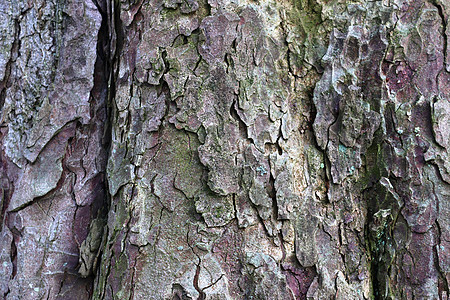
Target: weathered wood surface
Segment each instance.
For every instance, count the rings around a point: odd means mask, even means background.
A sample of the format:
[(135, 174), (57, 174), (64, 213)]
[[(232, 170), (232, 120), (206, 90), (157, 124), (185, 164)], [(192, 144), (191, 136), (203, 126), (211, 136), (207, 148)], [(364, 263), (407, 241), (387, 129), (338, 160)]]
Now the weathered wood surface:
[(450, 3), (446, 0), (385, 0), (381, 1), (309, 0), (282, 1), (268, 0), (166, 0), (144, 1), (7, 0), (0, 2), (0, 44), (1, 170), (0, 297), (7, 299), (446, 299), (449, 291), (450, 203), (450, 52), (448, 44)]

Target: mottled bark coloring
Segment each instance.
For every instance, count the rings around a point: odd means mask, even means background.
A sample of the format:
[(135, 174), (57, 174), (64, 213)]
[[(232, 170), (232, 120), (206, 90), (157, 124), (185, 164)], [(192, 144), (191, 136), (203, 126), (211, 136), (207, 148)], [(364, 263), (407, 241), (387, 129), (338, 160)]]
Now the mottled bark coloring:
[(0, 2), (0, 220), (0, 299), (163, 299), (167, 300), (274, 299), (448, 299), (450, 278), (450, 51), (448, 46), (450, 3), (445, 0), (383, 0), (377, 1), (277, 0), (85, 0), (5, 0)]

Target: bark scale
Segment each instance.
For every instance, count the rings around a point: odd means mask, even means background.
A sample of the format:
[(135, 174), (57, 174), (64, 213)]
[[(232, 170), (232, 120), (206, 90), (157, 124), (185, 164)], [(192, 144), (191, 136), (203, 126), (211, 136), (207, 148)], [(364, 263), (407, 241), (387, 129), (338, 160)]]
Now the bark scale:
[(110, 1), (43, 0), (34, 2), (8, 0), (0, 4), (1, 24), (0, 86), (1, 122), (1, 181), (0, 294), (9, 299), (447, 299), (449, 286), (450, 106), (450, 55), (447, 42), (449, 3), (437, 0), (330, 1), (320, 0), (275, 1), (198, 1), (194, 0)]

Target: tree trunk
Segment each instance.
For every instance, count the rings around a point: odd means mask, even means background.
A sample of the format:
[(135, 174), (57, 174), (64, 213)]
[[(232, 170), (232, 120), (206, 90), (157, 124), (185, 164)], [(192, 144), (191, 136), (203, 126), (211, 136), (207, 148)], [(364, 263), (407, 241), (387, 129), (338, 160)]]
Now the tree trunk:
[(448, 299), (450, 276), (450, 51), (448, 45), (450, 3), (446, 0), (387, 0), (379, 1), (311, 0), (166, 0), (144, 1), (7, 0), (0, 2), (0, 62), (1, 152), (0, 295), (6, 299), (437, 299)]

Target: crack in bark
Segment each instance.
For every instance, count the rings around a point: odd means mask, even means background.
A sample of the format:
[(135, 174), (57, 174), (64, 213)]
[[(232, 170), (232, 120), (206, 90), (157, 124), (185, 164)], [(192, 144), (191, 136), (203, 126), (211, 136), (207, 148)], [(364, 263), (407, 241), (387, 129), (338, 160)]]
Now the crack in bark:
[(242, 137), (243, 138), (250, 144), (254, 144), (254, 142), (252, 138), (248, 137), (248, 133), (247, 126), (240, 116), (236, 107), (237, 106), (237, 102), (235, 98), (234, 100), (230, 107), (230, 114), (232, 118), (233, 119), (238, 122), (239, 127), (239, 131)]
[[(94, 3), (101, 16), (101, 23), (97, 38), (97, 54), (94, 71), (94, 85), (90, 94), (90, 111), (93, 122), (85, 126), (88, 132), (95, 130), (100, 126), (99, 130), (102, 135), (100, 141), (105, 161), (107, 161), (111, 154), (111, 142), (113, 118), (113, 107), (112, 105), (115, 94), (115, 83), (118, 70), (113, 70), (116, 63), (118, 67), (118, 58), (116, 44), (117, 40), (116, 35), (116, 27), (113, 23), (118, 16), (118, 11), (113, 7), (117, 5), (117, 1), (109, 0), (93, 0)], [(106, 220), (111, 202), (111, 197), (108, 186), (108, 177), (106, 171), (106, 165), (101, 165), (96, 176), (103, 176), (102, 191), (98, 191), (93, 201), (91, 209), (91, 217), (95, 217), (105, 220), (101, 235), (101, 240), (91, 272), (95, 276), (90, 276), (91, 284), (91, 288), (94, 288), (96, 271), (100, 264), (100, 258), (107, 245), (106, 243), (109, 232)], [(84, 154), (79, 161), (86, 177), (86, 168), (84, 165), (84, 161), (89, 149), (89, 140), (85, 146)], [(99, 298), (103, 298), (106, 294), (107, 285), (105, 284), (102, 291), (99, 291)], [(101, 266), (105, 268), (106, 278), (108, 278), (110, 271), (109, 265)], [(80, 254), (80, 259), (86, 264), (85, 258)], [(113, 243), (109, 243), (109, 249), (113, 248)], [(95, 167), (100, 167), (96, 162)], [(103, 197), (99, 198), (100, 193)]]
[(448, 52), (448, 42), (447, 29), (447, 25), (448, 25), (446, 20), (442, 5), (441, 3), (438, 3), (438, 0), (431, 0), (431, 4), (438, 10), (439, 17), (440, 17), (443, 30), (443, 40), (444, 44), (443, 51), (443, 57), (444, 69), (446, 69), (448, 73), (449, 71), (450, 73), (450, 65), (444, 66), (448, 63), (447, 61), (448, 55), (447, 50)]
[(189, 240), (189, 237), (190, 227), (188, 223), (188, 229), (186, 233), (186, 242), (188, 246), (191, 250), (193, 254), (197, 257), (198, 261), (195, 265), (196, 265), (196, 269), (195, 274), (193, 280), (193, 285), (195, 289), (199, 294), (199, 296), (196, 300), (205, 300), (207, 294), (202, 291), (204, 290), (199, 287), (199, 279), (201, 267), (201, 262), (202, 262), (200, 257), (195, 251)]
[(14, 40), (11, 49), (10, 54), (10, 58), (6, 64), (4, 78), (0, 82), (0, 113), (3, 108), (6, 97), (6, 91), (8, 87), (12, 66), (16, 59), (19, 54), (20, 46), (20, 38), (19, 40), (20, 32), (20, 27), (19, 20), (15, 19), (14, 22)]

